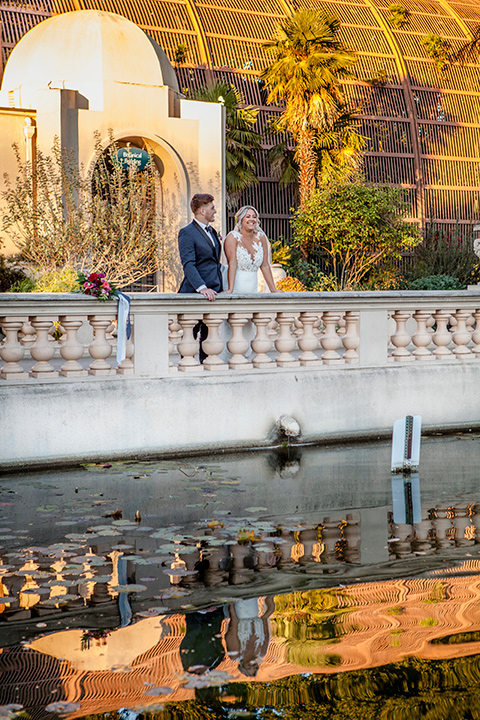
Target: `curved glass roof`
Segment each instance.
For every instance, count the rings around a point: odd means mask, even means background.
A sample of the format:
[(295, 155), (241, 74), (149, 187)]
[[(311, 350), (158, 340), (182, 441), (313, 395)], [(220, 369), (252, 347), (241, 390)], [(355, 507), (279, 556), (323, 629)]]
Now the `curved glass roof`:
[[(12, 47), (31, 26), (52, 13), (84, 9), (100, 9), (124, 15), (142, 28), (160, 44), (174, 63), (178, 45), (187, 45), (187, 62), (176, 68), (181, 88), (188, 90), (203, 84), (207, 77), (222, 77), (234, 83), (243, 93), (247, 102), (260, 107), (259, 126), (265, 126), (266, 118), (276, 110), (265, 106), (265, 96), (258, 81), (259, 72), (269, 63), (269, 56), (261, 44), (271, 36), (276, 25), (299, 7), (318, 8), (338, 17), (342, 22), (340, 34), (345, 43), (360, 54), (355, 69), (356, 80), (346, 83), (346, 94), (360, 104), (362, 133), (368, 137), (366, 171), (369, 181), (397, 183), (407, 189), (412, 203), (411, 217), (422, 224), (432, 218), (441, 224), (467, 230), (477, 217), (480, 186), (480, 65), (476, 63), (449, 63), (441, 73), (426, 52), (422, 39), (431, 31), (447, 42), (451, 56), (472, 37), (472, 32), (480, 23), (480, 0), (402, 0), (402, 5), (410, 12), (402, 28), (394, 28), (388, 20), (390, 0), (321, 1), (311, 0), (30, 0), (1, 6), (0, 15), (3, 25), (4, 60)], [(245, 200), (259, 206), (267, 217), (280, 217), (275, 235), (287, 230), (286, 222), (292, 202), (268, 175), (267, 163), (260, 161), (260, 185), (247, 191)], [(366, 81), (376, 78), (378, 82), (373, 91)]]

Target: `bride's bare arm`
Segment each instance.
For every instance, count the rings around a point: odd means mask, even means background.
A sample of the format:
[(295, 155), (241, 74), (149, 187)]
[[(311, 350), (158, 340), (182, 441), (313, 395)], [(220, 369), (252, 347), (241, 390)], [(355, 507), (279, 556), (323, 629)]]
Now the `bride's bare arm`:
[(224, 244), (224, 250), (228, 264), (228, 289), (223, 292), (232, 294), (235, 280), (237, 262), (236, 259), (236, 248), (237, 242), (232, 233), (229, 233), (225, 239)]
[(267, 238), (264, 234), (261, 236), (261, 240), (263, 248), (263, 261), (261, 267), (262, 273), (264, 277), (270, 292), (280, 292), (282, 291), (276, 288), (269, 259), (269, 243)]

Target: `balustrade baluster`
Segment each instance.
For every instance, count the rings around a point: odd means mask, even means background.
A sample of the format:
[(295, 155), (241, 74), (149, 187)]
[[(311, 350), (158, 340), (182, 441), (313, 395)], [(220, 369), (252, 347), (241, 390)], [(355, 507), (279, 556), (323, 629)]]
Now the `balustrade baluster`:
[(228, 370), (228, 365), (219, 357), (224, 349), (225, 343), (220, 336), (219, 331), (221, 325), (227, 318), (227, 314), (209, 313), (204, 315), (204, 322), (208, 328), (208, 337), (203, 343), (203, 349), (208, 356), (204, 361), (203, 365), (205, 369), (210, 371), (217, 370), (223, 371)]
[(228, 320), (232, 328), (232, 337), (227, 343), (227, 347), (232, 356), (229, 360), (229, 367), (234, 370), (241, 369), (253, 369), (253, 364), (245, 357), (245, 353), (250, 349), (250, 344), (243, 334), (243, 328), (252, 317), (252, 313), (229, 313)]
[(392, 353), (393, 360), (400, 362), (414, 361), (415, 359), (411, 352), (407, 350), (407, 346), (410, 344), (411, 338), (410, 334), (406, 331), (406, 323), (412, 314), (408, 311), (397, 310), (393, 312), (392, 317), (396, 324), (396, 331), (391, 337), (391, 341), (395, 348)]
[(297, 339), (302, 336), (303, 332), (303, 326), (302, 321), (300, 317), (295, 317), (293, 324), (294, 329), (293, 332)]
[(274, 361), (267, 353), (271, 351), (273, 347), (273, 342), (268, 336), (267, 329), (272, 320), (272, 315), (265, 313), (253, 313), (253, 321), (257, 330), (255, 338), (251, 342), (252, 349), (256, 353), (253, 359), (252, 363), (255, 368), (267, 368), (274, 366)]
[(359, 329), (360, 314), (359, 311), (347, 311), (344, 316), (345, 320), (345, 333), (342, 339), (343, 345), (346, 351), (343, 355), (345, 362), (349, 364), (359, 363), (359, 355), (358, 350), (360, 342)]
[(475, 328), (472, 334), (472, 339), (474, 343), (473, 352), (476, 358), (480, 358), (480, 309), (476, 309), (473, 313), (473, 317), (475, 321)]
[(453, 351), (457, 359), (462, 360), (472, 358), (472, 351), (467, 346), (471, 339), (471, 334), (467, 328), (467, 321), (471, 314), (469, 310), (460, 310), (455, 311), (455, 316), (457, 323), (454, 333), (452, 334), (452, 338), (455, 344), (455, 347)]
[(452, 521), (452, 523), (455, 529), (455, 542), (456, 546), (466, 546), (475, 544), (475, 535), (476, 533), (475, 528), (468, 514), (468, 507), (455, 507), (455, 516)]
[(297, 340), (299, 347), (302, 352), (299, 357), (300, 364), (303, 366), (317, 366), (322, 364), (322, 361), (319, 356), (313, 351), (319, 349), (319, 340), (315, 335), (313, 331), (314, 324), (317, 319), (317, 314), (308, 312), (300, 312), (300, 318), (303, 328), (303, 332)]
[(338, 326), (337, 331), (337, 333), (342, 339), (346, 332), (346, 323), (345, 316), (340, 316), (340, 318), (337, 324)]
[(131, 332), (130, 337), (126, 339), (125, 353), (125, 357), (122, 361), (117, 368), (117, 373), (123, 375), (135, 375), (134, 354), (135, 350), (134, 345), (134, 340), (135, 326), (134, 319), (132, 319), (131, 324)]
[[(176, 314), (169, 316), (169, 329), (170, 333), (169, 338), (169, 356), (178, 355), (178, 345), (182, 338), (182, 330), (181, 326), (178, 321), (178, 317)], [(174, 365), (171, 361), (169, 365)]]
[(84, 354), (84, 346), (79, 342), (77, 337), (78, 331), (83, 326), (83, 320), (75, 316), (61, 316), (59, 318), (66, 335), (64, 342), (60, 346), (60, 355), (66, 362), (60, 367), (60, 375), (67, 377), (82, 377), (89, 374), (78, 361)]
[(433, 341), (436, 347), (432, 352), (436, 359), (443, 360), (452, 355), (452, 353), (448, 346), (451, 342), (452, 338), (447, 326), (450, 316), (450, 310), (437, 310), (434, 315), (437, 328), (433, 336)]
[(38, 379), (54, 378), (58, 377), (58, 373), (49, 361), (53, 358), (55, 351), (54, 343), (49, 340), (49, 331), (53, 323), (57, 318), (50, 317), (34, 316), (29, 319), (36, 332), (36, 342), (30, 349), (30, 353), (32, 357), (36, 361), (35, 365), (31, 368), (30, 375)]
[(183, 336), (182, 341), (177, 345), (181, 358), (178, 364), (178, 370), (185, 372), (195, 371), (199, 372), (204, 370), (203, 365), (199, 363), (196, 356), (199, 350), (199, 341), (193, 337), (193, 330), (199, 319), (197, 314), (178, 314), (178, 320), (183, 330)]
[(112, 316), (89, 315), (88, 319), (93, 329), (94, 334), (93, 341), (88, 347), (90, 355), (95, 360), (89, 365), (88, 373), (97, 376), (107, 376), (115, 374), (115, 369), (106, 361), (112, 353), (112, 344), (107, 340), (106, 333), (114, 319)]
[(324, 331), (323, 320), (323, 312), (319, 312), (313, 326), (313, 330), (316, 337), (320, 338)]
[(413, 352), (415, 359), (420, 361), (427, 360), (433, 360), (436, 358), (428, 348), (432, 340), (431, 334), (427, 331), (427, 323), (431, 316), (431, 311), (427, 310), (417, 310), (413, 313), (413, 317), (417, 324), (415, 333), (412, 338), (412, 341), (416, 348)]
[(21, 344), (25, 346), (25, 347), (29, 347), (34, 344), (36, 339), (35, 336), (35, 330), (29, 321), (25, 321), (22, 326), (21, 332), (22, 336), (20, 339)]
[(435, 517), (432, 521), (432, 525), (434, 526), (436, 533), (436, 537), (435, 544), (437, 548), (445, 548), (453, 546), (455, 543), (455, 533), (452, 524), (452, 511), (448, 508), (437, 508), (435, 510)]
[(323, 313), (323, 322), (325, 327), (325, 331), (320, 341), (324, 351), (322, 355), (322, 362), (327, 365), (344, 363), (344, 359), (336, 352), (342, 345), (342, 340), (337, 333), (338, 322), (341, 316), (339, 312), (329, 311)]
[(177, 370), (176, 366), (175, 368), (171, 358), (175, 349), (175, 346), (172, 339), (172, 335), (171, 328), (174, 321), (173, 317), (169, 316), (168, 319), (168, 325), (169, 331), (168, 344), (169, 366), (170, 370)]
[(300, 367), (300, 362), (291, 354), (296, 346), (296, 340), (295, 336), (292, 332), (292, 326), (296, 318), (293, 314), (285, 312), (279, 312), (277, 315), (277, 322), (279, 326), (279, 334), (274, 343), (279, 354), (276, 359), (277, 366), (282, 367)]
[(277, 337), (278, 333), (278, 324), (275, 318), (268, 323), (267, 328), (267, 334), (269, 338), (274, 339)]
[(0, 326), (5, 336), (4, 343), (0, 345), (0, 357), (6, 362), (0, 370), (0, 377), (6, 380), (27, 379), (28, 375), (19, 363), (24, 357), (25, 350), (18, 339), (18, 335), (25, 323), (25, 318), (19, 317), (2, 317), (0, 320)]

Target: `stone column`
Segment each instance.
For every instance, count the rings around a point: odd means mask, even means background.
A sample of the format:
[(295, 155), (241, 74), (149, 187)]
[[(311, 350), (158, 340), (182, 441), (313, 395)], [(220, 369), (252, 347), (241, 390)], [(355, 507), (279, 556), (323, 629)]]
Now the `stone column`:
[(2, 317), (0, 320), (0, 326), (6, 337), (3, 345), (0, 345), (0, 357), (7, 363), (0, 369), (0, 377), (6, 380), (17, 379), (24, 379), (28, 378), (28, 374), (19, 363), (23, 359), (25, 351), (18, 339), (18, 334), (22, 328), (25, 322), (25, 318), (19, 317)]
[(52, 317), (32, 316), (30, 321), (36, 332), (37, 340), (30, 350), (32, 358), (37, 361), (30, 371), (30, 375), (38, 379), (54, 378), (58, 377), (58, 373), (49, 362), (53, 357), (55, 352), (55, 348), (53, 344), (49, 339), (49, 331), (56, 317)]

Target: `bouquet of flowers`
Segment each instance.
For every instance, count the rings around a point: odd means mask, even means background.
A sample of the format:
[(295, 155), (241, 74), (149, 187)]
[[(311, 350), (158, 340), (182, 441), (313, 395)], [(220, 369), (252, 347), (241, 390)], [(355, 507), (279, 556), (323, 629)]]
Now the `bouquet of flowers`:
[(104, 301), (118, 296), (117, 290), (113, 284), (107, 281), (105, 273), (101, 272), (98, 273), (94, 272), (87, 276), (83, 273), (78, 273), (78, 280), (80, 287), (80, 292), (96, 297), (99, 301)]

